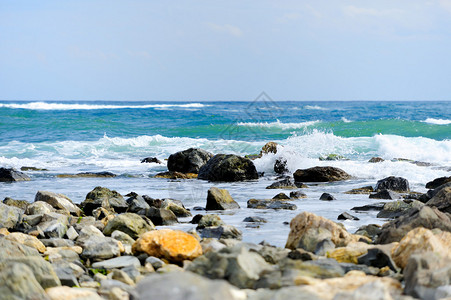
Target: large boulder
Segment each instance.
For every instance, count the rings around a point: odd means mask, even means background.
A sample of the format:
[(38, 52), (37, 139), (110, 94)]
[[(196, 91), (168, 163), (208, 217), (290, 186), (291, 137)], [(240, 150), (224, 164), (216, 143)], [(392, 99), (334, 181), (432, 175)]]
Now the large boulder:
[(163, 199), (162, 203), (161, 204), (161, 209), (166, 209), (172, 211), (176, 217), (188, 217), (192, 216), (191, 212), (185, 208), (185, 207), (182, 202), (183, 201), (172, 199), (166, 198), (168, 199)]
[(447, 213), (451, 213), (451, 187), (447, 187), (442, 189), (437, 193), (437, 194), (426, 203), (426, 205), (431, 207), (435, 207), (441, 211)]
[(71, 199), (70, 199), (66, 196), (62, 194), (59, 194), (47, 191), (38, 191), (35, 197), (35, 202), (40, 201), (45, 202), (49, 204), (54, 208), (57, 209), (61, 209), (68, 212), (69, 213), (78, 216), (82, 215), (82, 211), (73, 203)]
[(114, 211), (118, 213), (124, 212), (128, 209), (128, 205), (123, 196), (114, 190), (112, 191), (107, 188), (101, 187), (95, 187), (92, 191), (88, 193), (85, 200), (81, 204), (82, 209), (86, 215), (91, 215), (93, 210), (97, 208), (102, 207), (106, 209), (114, 209)]
[(359, 240), (361, 236), (352, 235), (346, 231), (343, 227), (332, 221), (320, 216), (307, 212), (302, 212), (290, 221), (290, 232), (285, 247), (291, 249), (301, 248), (314, 253), (318, 244), (324, 240), (329, 239), (333, 242), (335, 246), (340, 247), (345, 246), (351, 242), (355, 242)]
[(296, 182), (326, 182), (346, 180), (352, 177), (347, 173), (341, 169), (333, 167), (327, 166), (321, 167), (323, 166), (318, 166), (313, 168), (303, 169), (298, 169), (293, 175)]
[(409, 184), (408, 180), (404, 178), (400, 177), (391, 176), (386, 178), (385, 178), (378, 181), (376, 185), (375, 189), (377, 192), (383, 190), (391, 190), (397, 192), (408, 192), (410, 191)]
[(195, 173), (195, 174), (199, 173), (200, 168), (207, 163), (209, 159), (213, 158), (213, 154), (201, 149), (195, 148), (189, 148), (189, 149), (175, 153), (170, 155), (168, 159), (167, 166), (169, 171), (175, 171), (185, 173)]
[(18, 208), (0, 203), (0, 228), (4, 227), (9, 229), (13, 228), (18, 224), (21, 219), (24, 212), (24, 211), (19, 208)]
[(35, 277), (32, 270), (26, 264), (18, 263), (10, 263), (5, 265), (5, 268), (0, 270), (0, 294), (2, 299), (27, 299), (44, 300), (48, 299), (42, 287)]
[(198, 178), (201, 179), (213, 181), (221, 181), (230, 182), (248, 180), (258, 179), (258, 174), (254, 164), (251, 160), (235, 155), (218, 154), (209, 160), (204, 166), (200, 168)]
[(427, 183), (426, 186), (427, 189), (434, 189), (446, 183), (451, 182), (451, 176), (447, 177), (443, 177), (437, 178)]
[(428, 206), (424, 206), (420, 208), (413, 208), (407, 211), (401, 216), (387, 223), (381, 228), (381, 232), (376, 242), (378, 244), (386, 244), (399, 241), (411, 230), (418, 227), (423, 227), (429, 229), (437, 228), (446, 231), (451, 232), (451, 217), (449, 214), (441, 212), (436, 208), (432, 208)]
[(406, 211), (409, 209), (414, 208), (420, 208), (425, 205), (422, 202), (414, 200), (396, 200), (398, 201), (393, 201), (385, 203), (383, 208), (377, 215), (378, 218), (395, 218), (400, 216)]
[(235, 209), (240, 208), (239, 204), (234, 200), (226, 189), (220, 189), (215, 187), (211, 187), (208, 191), (206, 207), (206, 210), (218, 210)]
[(14, 232), (9, 234), (5, 237), (8, 240), (14, 241), (21, 244), (31, 247), (37, 250), (41, 253), (44, 253), (46, 249), (45, 245), (38, 239), (34, 236), (33, 236), (18, 232)]
[(151, 222), (147, 222), (140, 216), (136, 214), (132, 213), (124, 213), (116, 216), (107, 223), (103, 231), (104, 234), (109, 236), (116, 230), (122, 231), (127, 234), (134, 239), (138, 238), (142, 234), (148, 231), (155, 229), (155, 226)]
[(192, 260), (202, 254), (202, 248), (198, 240), (193, 236), (185, 232), (178, 230), (163, 229), (146, 232), (133, 244), (132, 249), (133, 253), (146, 253), (150, 256), (154, 256), (159, 258), (163, 258), (171, 262), (180, 263), (186, 260)]
[(12, 168), (2, 168), (4, 167), (0, 168), (0, 182), (6, 182), (25, 181), (29, 181), (30, 179), (27, 175)]

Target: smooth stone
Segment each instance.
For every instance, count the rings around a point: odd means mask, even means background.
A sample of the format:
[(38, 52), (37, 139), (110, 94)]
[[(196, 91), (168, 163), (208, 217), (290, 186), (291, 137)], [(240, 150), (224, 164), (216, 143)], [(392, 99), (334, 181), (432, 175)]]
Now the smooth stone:
[(124, 214), (117, 215), (107, 223), (103, 231), (104, 235), (110, 235), (116, 230), (121, 231), (127, 234), (132, 238), (135, 239), (145, 232), (155, 229), (155, 226), (142, 218), (140, 215), (133, 213), (122, 213)]
[(239, 204), (232, 198), (229, 192), (225, 189), (220, 189), (215, 187), (211, 187), (208, 191), (207, 197), (206, 210), (219, 210), (236, 209), (240, 208)]
[(317, 166), (312, 168), (306, 169), (298, 169), (293, 175), (295, 182), (322, 182), (339, 181), (346, 180), (351, 178), (351, 176), (341, 169), (333, 167), (328, 166), (324, 167)]
[(200, 169), (198, 178), (200, 179), (212, 181), (220, 181), (231, 182), (258, 179), (258, 174), (255, 166), (252, 161), (246, 158), (235, 155), (217, 154), (212, 158), (203, 166)]
[(35, 202), (40, 201), (45, 202), (51, 205), (53, 208), (57, 209), (61, 209), (66, 211), (71, 214), (78, 216), (80, 216), (82, 213), (81, 209), (76, 206), (68, 197), (62, 194), (57, 194), (52, 192), (46, 191), (38, 191), (36, 195), (35, 196)]
[(344, 212), (338, 216), (337, 219), (340, 220), (360, 220), (359, 218), (352, 215), (346, 212)]
[(328, 201), (335, 200), (337, 199), (332, 195), (328, 193), (323, 193), (320, 197), (319, 199), (324, 201)]
[(8, 182), (27, 181), (31, 181), (30, 177), (23, 173), (12, 168), (5, 168), (1, 167), (0, 170), (0, 182)]
[(139, 259), (133, 256), (122, 256), (118, 257), (102, 261), (91, 264), (93, 268), (106, 269), (117, 269), (124, 268), (130, 266), (140, 267), (141, 265)]

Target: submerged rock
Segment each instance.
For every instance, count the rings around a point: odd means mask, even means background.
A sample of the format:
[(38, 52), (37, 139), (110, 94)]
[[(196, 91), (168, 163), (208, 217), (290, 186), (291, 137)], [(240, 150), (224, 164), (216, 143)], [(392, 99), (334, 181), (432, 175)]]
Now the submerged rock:
[(226, 189), (220, 189), (215, 187), (211, 187), (208, 191), (206, 207), (206, 210), (217, 210), (236, 209), (240, 208), (239, 204), (234, 200)]
[(12, 168), (0, 168), (0, 182), (6, 182), (25, 181), (29, 181), (32, 179), (25, 174)]
[(101, 172), (85, 172), (74, 174), (62, 174), (56, 176), (59, 178), (112, 178), (117, 177), (117, 175), (113, 173), (105, 171)]
[(307, 195), (305, 193), (298, 191), (292, 191), (294, 192), (290, 192), (290, 199), (298, 199), (307, 198)]
[(329, 201), (336, 200), (336, 198), (332, 195), (328, 193), (323, 193), (320, 197), (319, 199), (325, 201)]
[(370, 194), (369, 197), (371, 199), (386, 199), (391, 200), (400, 199), (401, 197), (401, 195), (393, 191), (385, 189), (381, 190), (379, 190), (379, 191), (373, 194)]
[(209, 160), (204, 166), (200, 168), (198, 178), (200, 179), (212, 181), (222, 181), (229, 182), (249, 180), (258, 179), (258, 174), (254, 164), (251, 160), (236, 155), (232, 155), (218, 154)]
[(339, 215), (337, 219), (340, 220), (360, 220), (360, 219), (346, 212), (343, 212), (343, 213)]
[(202, 149), (194, 148), (189, 148), (189, 149), (175, 153), (170, 155), (168, 159), (167, 166), (169, 171), (174, 171), (184, 173), (195, 173), (195, 174), (199, 173), (200, 168), (206, 164), (214, 155)]
[(363, 187), (350, 190), (344, 193), (347, 194), (370, 194), (375, 191), (374, 190), (372, 186), (367, 186)]
[(315, 167), (307, 169), (298, 169), (293, 175), (296, 182), (325, 182), (346, 180), (351, 178), (351, 176), (341, 169), (329, 166), (323, 167), (317, 166), (319, 167)]

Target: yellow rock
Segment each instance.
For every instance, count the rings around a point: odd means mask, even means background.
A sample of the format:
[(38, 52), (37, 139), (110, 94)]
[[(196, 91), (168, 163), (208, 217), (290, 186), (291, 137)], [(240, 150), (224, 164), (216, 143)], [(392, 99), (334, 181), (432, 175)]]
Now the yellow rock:
[(72, 246), (68, 247), (47, 247), (45, 252), (44, 255), (50, 255), (55, 254), (63, 250), (71, 250), (75, 252), (80, 255), (81, 254), (83, 250), (82, 247), (78, 246)]
[(443, 257), (447, 257), (451, 258), (451, 254), (449, 250), (451, 249), (451, 233), (438, 230), (436, 234), (431, 230), (419, 227), (408, 232), (392, 250), (392, 257), (399, 268), (405, 269), (408, 260), (413, 253), (418, 252), (433, 252)]
[(5, 236), (10, 234), (7, 228), (0, 228), (0, 235), (5, 235)]
[(355, 242), (357, 243), (351, 243), (347, 245), (349, 246), (337, 248), (332, 251), (329, 253), (327, 253), (327, 257), (336, 259), (339, 263), (352, 263), (357, 264), (358, 262), (358, 257), (368, 252), (368, 249), (372, 246), (365, 243), (359, 242)]
[(261, 154), (265, 154), (272, 153), (276, 154), (277, 152), (277, 148), (278, 144), (274, 142), (268, 142), (262, 147)]
[(100, 299), (98, 300), (104, 299), (99, 296), (96, 292), (90, 289), (82, 288), (72, 288), (65, 286), (60, 286), (58, 287), (54, 287), (46, 289), (46, 293), (51, 300), (59, 300), (63, 299), (68, 300), (79, 300), (86, 299), (95, 300)]
[(166, 259), (171, 262), (180, 263), (184, 260), (191, 260), (201, 255), (202, 255), (202, 248), (198, 240), (190, 234), (179, 230), (163, 229), (159, 230), (155, 230), (144, 233), (133, 245), (132, 248), (133, 253), (144, 252), (151, 256), (153, 256)]
[(6, 236), (6, 239), (18, 242), (18, 243), (34, 248), (40, 252), (41, 253), (45, 253), (46, 249), (45, 245), (34, 236), (21, 233), (17, 232), (13, 232)]

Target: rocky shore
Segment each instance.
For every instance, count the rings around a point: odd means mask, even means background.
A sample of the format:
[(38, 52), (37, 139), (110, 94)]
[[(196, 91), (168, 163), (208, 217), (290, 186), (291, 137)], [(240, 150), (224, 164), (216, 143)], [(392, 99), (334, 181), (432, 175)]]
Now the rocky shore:
[[(290, 230), (284, 249), (264, 242), (257, 244), (243, 242), (241, 231), (221, 219), (221, 212), (239, 210), (240, 206), (227, 190), (214, 187), (209, 190), (204, 207), (190, 211), (178, 199), (157, 199), (135, 193), (124, 195), (104, 187), (97, 187), (88, 193), (82, 203), (76, 205), (67, 196), (49, 191), (37, 191), (35, 198), (28, 201), (5, 198), (0, 206), (0, 294), (2, 299), (246, 299), (254, 300), (279, 299), (443, 299), (451, 296), (451, 178), (443, 177), (427, 183), (428, 192), (423, 194), (412, 192), (406, 179), (393, 176), (381, 179), (374, 185), (352, 190), (348, 194), (367, 194), (371, 198), (391, 201), (353, 208), (354, 211), (377, 210), (380, 217), (390, 219), (382, 226), (367, 224), (355, 232), (348, 232), (343, 225), (304, 210), (289, 221)], [(168, 162), (168, 170), (160, 178), (202, 179), (217, 182), (232, 182), (257, 179), (259, 175), (251, 159), (234, 155), (212, 154), (200, 149), (191, 148), (171, 155)], [(274, 169), (281, 177), (267, 188), (281, 191), (271, 199), (248, 199), (247, 208), (283, 210), (297, 209), (292, 200), (305, 198), (304, 189), (311, 183), (320, 182), (325, 184), (352, 179), (351, 175), (338, 168), (324, 166), (298, 170), (290, 175), (283, 160), (277, 160)], [(25, 174), (12, 169), (0, 168), (0, 180), (9, 182), (30, 180)], [(193, 228), (187, 232), (165, 227), (180, 222), (180, 218), (189, 218)], [(260, 154), (277, 153), (276, 143), (267, 143)], [(265, 218), (250, 217), (244, 220), (250, 224), (265, 223)], [(319, 201), (335, 201), (335, 196), (324, 192)], [(353, 216), (345, 212), (337, 218), (352, 220)]]

